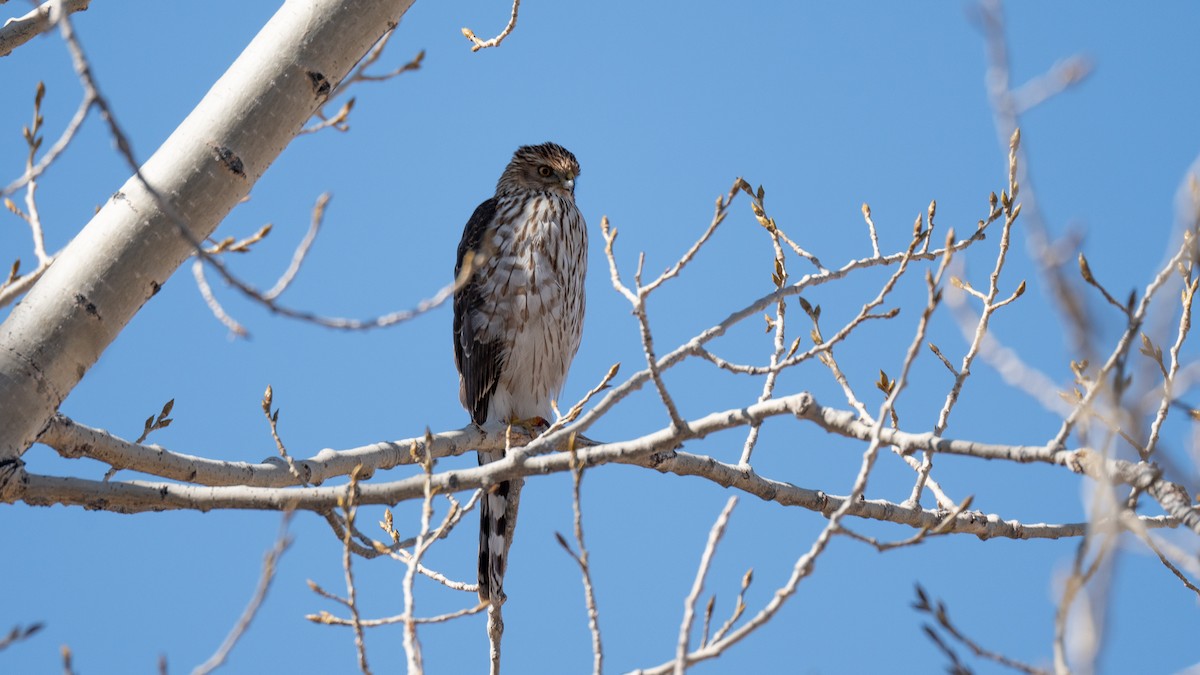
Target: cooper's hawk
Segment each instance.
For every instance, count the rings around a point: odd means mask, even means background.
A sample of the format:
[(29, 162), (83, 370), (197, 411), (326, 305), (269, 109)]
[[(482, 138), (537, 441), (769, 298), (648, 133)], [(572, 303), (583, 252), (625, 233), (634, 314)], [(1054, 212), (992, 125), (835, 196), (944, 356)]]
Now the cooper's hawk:
[[(580, 342), (585, 305), (584, 284), (587, 262), (587, 228), (574, 200), (574, 185), (581, 168), (573, 154), (555, 143), (519, 147), (500, 178), (494, 196), (480, 204), (467, 223), (457, 250), (456, 279), (469, 258), (470, 277), (455, 294), (453, 327), (456, 365), (460, 374), (460, 399), (476, 425), (519, 423), (551, 419), (551, 402), (558, 396)], [(516, 516), (519, 482), (503, 482), (493, 488), (480, 502), (481, 520), (478, 579), (480, 600), (499, 606), (505, 600), (502, 584)], [(503, 458), (502, 452), (479, 452), (480, 465)]]

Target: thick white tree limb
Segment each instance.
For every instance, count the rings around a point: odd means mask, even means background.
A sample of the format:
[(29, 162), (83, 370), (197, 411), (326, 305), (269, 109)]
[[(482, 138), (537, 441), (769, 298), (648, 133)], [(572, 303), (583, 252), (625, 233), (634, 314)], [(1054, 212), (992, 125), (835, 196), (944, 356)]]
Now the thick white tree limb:
[(0, 485), (12, 474), (11, 465), (28, 448), (68, 394), (138, 310), (159, 288), (243, 197), (353, 66), (411, 5), (411, 0), (293, 0), (286, 2), (180, 126), (126, 184), (112, 196), (1, 326), (0, 334)]

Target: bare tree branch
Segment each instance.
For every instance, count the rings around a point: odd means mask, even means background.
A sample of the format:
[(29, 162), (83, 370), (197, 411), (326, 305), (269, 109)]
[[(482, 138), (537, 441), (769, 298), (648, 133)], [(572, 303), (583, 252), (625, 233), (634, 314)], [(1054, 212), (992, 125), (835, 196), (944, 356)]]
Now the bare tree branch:
[(211, 657), (192, 671), (193, 675), (206, 675), (224, 664), (233, 648), (242, 637), (265, 600), (276, 572), (278, 561), (290, 546), (292, 540), (287, 531), (293, 512), (285, 512), (280, 527), (279, 533), (273, 546), (265, 555), (262, 572), (255, 592), (240, 618), (218, 649)]
[(33, 623), (26, 626), (14, 626), (7, 635), (0, 637), (0, 652), (16, 643), (30, 638), (36, 634), (44, 628), (44, 624), (40, 623)]
[(473, 43), (472, 50), (474, 52), (484, 48), (497, 47), (515, 28), (519, 10), (520, 0), (512, 0), (512, 6), (510, 19), (505, 27), (497, 36), (485, 41), (479, 39), (470, 28), (463, 27), (462, 34)]
[(0, 57), (7, 56), (14, 50), (38, 35), (53, 29), (57, 15), (87, 10), (91, 0), (50, 0), (22, 16), (8, 19), (0, 28)]
[(674, 669), (675, 675), (682, 675), (687, 671), (689, 642), (694, 619), (695, 605), (703, 589), (704, 580), (712, 561), (716, 548), (726, 529), (730, 515), (737, 502), (737, 496), (731, 496), (712, 527), (691, 589), (684, 603), (684, 614), (680, 626)]
[(572, 466), (573, 484), (572, 497), (574, 517), (574, 537), (580, 552), (575, 553), (561, 534), (556, 533), (557, 542), (577, 564), (580, 568), (584, 590), (589, 627), (592, 639), (593, 657), (593, 675), (601, 675), (603, 668), (603, 649), (599, 624), (599, 617), (591, 574), (588, 550), (584, 541), (582, 522), (581, 487), (583, 472), (582, 464), (578, 460), (575, 445), (573, 441), (567, 451), (572, 455)]
[[(1009, 658), (1001, 654), (984, 648), (961, 632), (950, 619), (948, 611), (943, 602), (937, 600), (936, 605), (931, 604), (925, 591), (919, 583), (916, 587), (917, 601), (913, 606), (917, 610), (931, 616), (944, 631), (957, 641), (968, 648), (977, 656), (1029, 675), (1049, 675), (1046, 671)], [(936, 640), (936, 634), (931, 627), (926, 626), (926, 632), (931, 638)]]
[[(873, 427), (857, 419), (856, 413), (821, 406), (808, 394), (803, 393), (716, 413), (687, 423), (686, 433), (670, 427), (629, 441), (602, 444), (580, 449), (578, 455), (586, 467), (612, 462), (636, 464), (664, 472), (701, 477), (779, 503), (831, 514), (846, 505), (845, 498), (759, 476), (747, 469), (676, 450), (684, 441), (780, 415), (791, 415), (842, 436), (868, 441)], [(136, 481), (110, 483), (27, 474), (22, 469), (2, 495), (4, 501), (21, 500), (31, 504), (81, 504), (122, 512), (170, 509), (248, 508), (253, 509), (302, 509), (323, 512), (336, 508), (344, 487), (280, 489), (213, 482), (227, 487), (205, 487)], [(1060, 466), (1096, 479), (1140, 487), (1156, 497), (1173, 518), (1145, 518), (1146, 525), (1174, 527), (1182, 523), (1194, 531), (1200, 518), (1193, 510), (1182, 487), (1165, 480), (1154, 466), (1104, 458), (1088, 448), (1056, 452), (1044, 446), (996, 445), (881, 428), (878, 439), (907, 453), (919, 450), (1022, 463), (1035, 462)], [(313, 459), (297, 461), (297, 470), (314, 485), (362, 466), (362, 480), (372, 472), (414, 462), (409, 451), (429, 452), (435, 459), (479, 448), (503, 448), (505, 433), (498, 429), (486, 433), (470, 426), (462, 430), (342, 451), (324, 450)], [(943, 524), (945, 513), (876, 500), (864, 500), (850, 505), (846, 514), (929, 529), (943, 526), (947, 532), (972, 534), (985, 538), (1053, 538), (1082, 536), (1087, 526), (1082, 524), (1027, 524), (973, 512), (962, 513), (948, 526)], [(433, 489), (448, 492), (472, 489), (511, 478), (572, 470), (569, 454), (543, 454), (550, 450), (565, 448), (573, 428), (532, 440), (503, 460), (488, 465), (434, 473)], [(255, 465), (200, 462), (206, 477), (242, 475), (248, 483), (256, 479), (266, 484), (285, 485), (295, 481), (283, 463)], [(422, 475), (394, 481), (359, 486), (356, 500), (361, 504), (390, 504), (424, 495)], [(142, 454), (160, 453), (174, 472), (185, 470), (187, 456), (169, 455), (153, 446), (138, 446), (131, 449)]]

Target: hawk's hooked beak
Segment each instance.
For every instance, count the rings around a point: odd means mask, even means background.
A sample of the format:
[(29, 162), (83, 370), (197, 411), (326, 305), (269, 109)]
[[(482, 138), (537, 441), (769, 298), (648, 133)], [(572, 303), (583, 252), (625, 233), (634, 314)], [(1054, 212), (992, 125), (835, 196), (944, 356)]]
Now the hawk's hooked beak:
[(574, 190), (575, 182), (575, 176), (568, 174), (567, 178), (563, 181), (563, 185), (567, 190), (573, 194)]

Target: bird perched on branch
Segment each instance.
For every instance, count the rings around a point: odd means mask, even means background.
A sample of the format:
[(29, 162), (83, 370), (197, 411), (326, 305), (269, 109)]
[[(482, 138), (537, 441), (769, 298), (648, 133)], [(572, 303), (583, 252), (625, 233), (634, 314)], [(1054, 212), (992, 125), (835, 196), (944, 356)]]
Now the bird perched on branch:
[[(574, 155), (555, 143), (519, 147), (499, 179), (494, 196), (480, 204), (467, 223), (457, 250), (456, 278), (467, 276), (454, 295), (453, 320), (455, 362), (460, 374), (460, 399), (475, 424), (546, 424), (580, 343), (585, 306), (584, 286), (588, 245), (585, 221), (574, 201), (574, 186), (581, 169)], [(496, 484), (480, 501), (481, 520), (478, 583), (479, 599), (498, 607), (506, 599), (502, 586), (519, 498), (520, 480)], [(480, 465), (503, 458), (503, 452), (479, 452)]]

